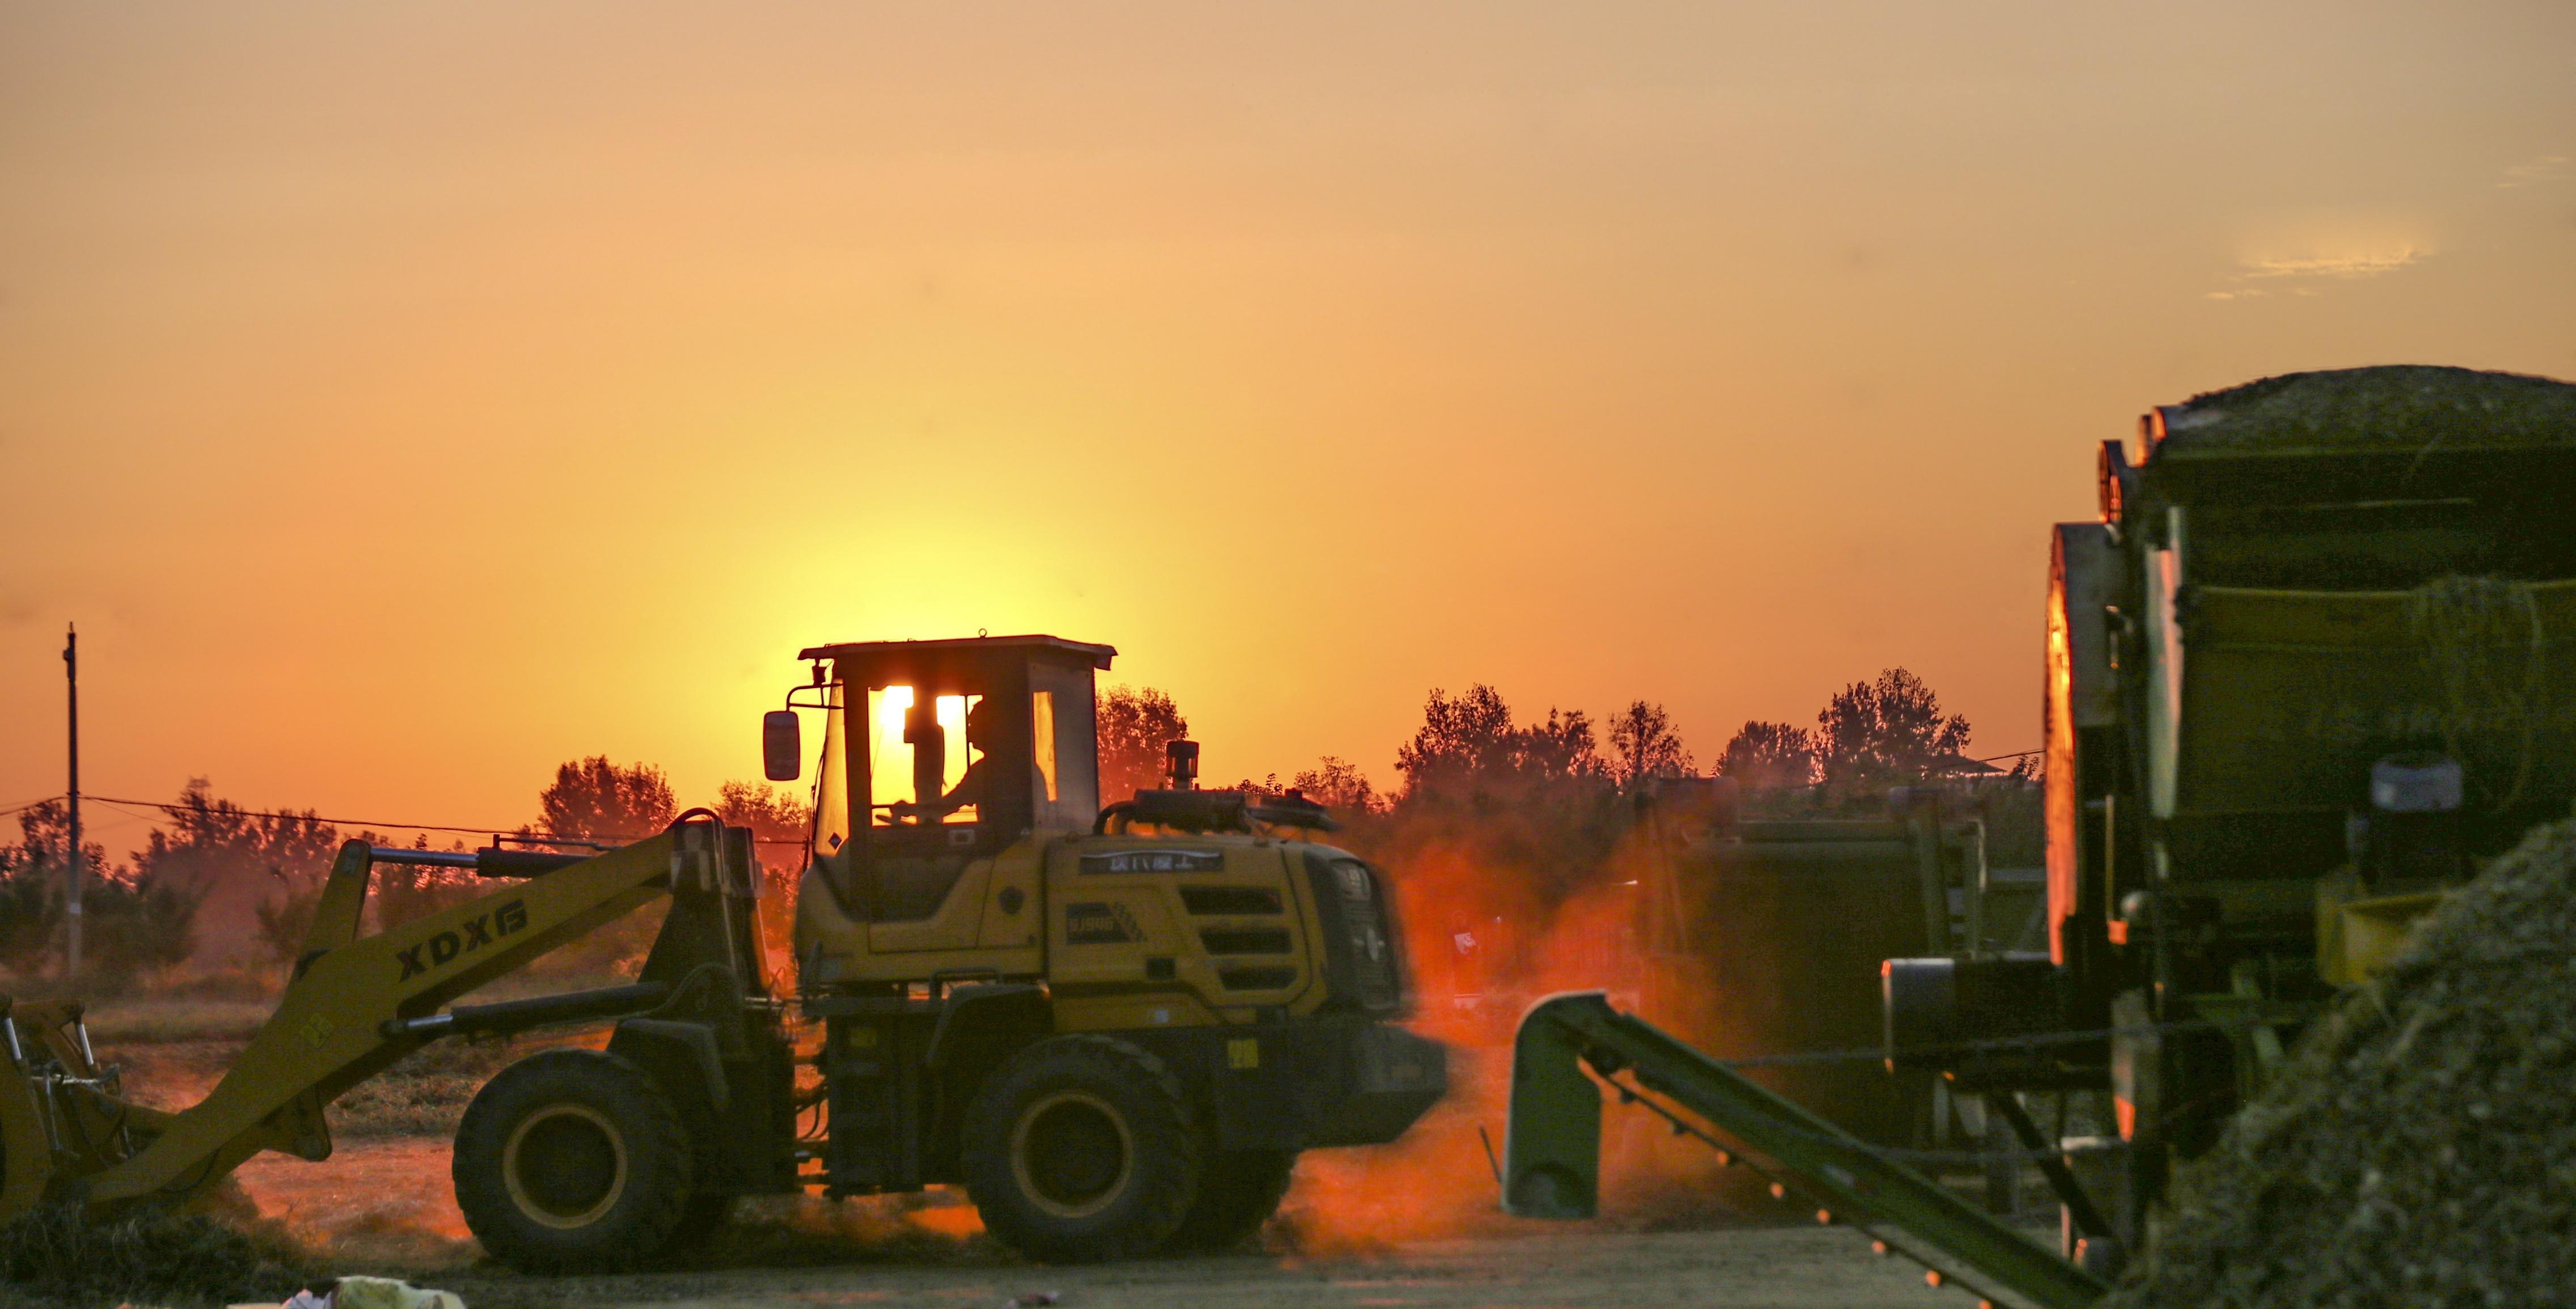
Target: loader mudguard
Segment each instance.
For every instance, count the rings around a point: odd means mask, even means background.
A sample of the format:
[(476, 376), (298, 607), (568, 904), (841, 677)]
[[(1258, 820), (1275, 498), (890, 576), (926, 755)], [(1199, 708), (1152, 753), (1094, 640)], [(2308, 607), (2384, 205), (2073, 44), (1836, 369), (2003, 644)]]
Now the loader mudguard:
[(920, 1056), (925, 1074), (938, 1089), (924, 1154), (929, 1170), (942, 1175), (958, 1175), (964, 1113), (988, 1078), (1015, 1053), (1054, 1034), (1054, 1012), (1045, 991), (1035, 985), (1012, 983), (970, 983), (949, 988)]
[(948, 1076), (963, 1076), (974, 1082), (1016, 1049), (1045, 1037), (1053, 1031), (1052, 1009), (1044, 991), (1033, 984), (966, 984), (952, 988), (937, 1020), (924, 1056), (926, 1064)]
[(642, 1018), (631, 1018), (618, 1023), (607, 1050), (647, 1069), (679, 1105), (701, 1104), (720, 1115), (729, 1106), (732, 1096), (714, 1026), (703, 1022)]
[(712, 1022), (665, 1018), (629, 1018), (617, 1024), (606, 1051), (641, 1068), (661, 1089), (677, 1112), (694, 1157), (698, 1191), (729, 1195), (774, 1189), (761, 1169), (769, 1126), (757, 1116), (761, 1107), (746, 1102), (753, 1097), (738, 1095), (726, 1068), (717, 1028)]

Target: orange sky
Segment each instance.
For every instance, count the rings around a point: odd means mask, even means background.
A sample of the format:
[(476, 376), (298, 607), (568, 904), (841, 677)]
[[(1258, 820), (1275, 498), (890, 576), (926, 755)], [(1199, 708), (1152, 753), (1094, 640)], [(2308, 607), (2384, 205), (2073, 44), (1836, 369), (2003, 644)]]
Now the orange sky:
[(415, 821), (520, 822), (556, 761), (592, 751), (665, 764), (687, 800), (757, 770), (756, 729), (809, 642), (1037, 630), (1119, 645), (1117, 680), (1167, 687), (1190, 715), (1215, 779), (1349, 756), (1385, 782), (1426, 688), (1492, 680), (1525, 712), (1662, 700), (1704, 760), (1745, 717), (1807, 719), (1836, 686), (1902, 662), (1975, 720), (1980, 754), (2035, 745), (2045, 523), (2092, 513), (2092, 450), (2151, 405), (2280, 370), (2417, 360), (2576, 376), (2576, 5), (2008, 4), (55, 4), (0, 7), (0, 806), (60, 790), (61, 625), (83, 627), (89, 787), (163, 798), (196, 773), (242, 801)]

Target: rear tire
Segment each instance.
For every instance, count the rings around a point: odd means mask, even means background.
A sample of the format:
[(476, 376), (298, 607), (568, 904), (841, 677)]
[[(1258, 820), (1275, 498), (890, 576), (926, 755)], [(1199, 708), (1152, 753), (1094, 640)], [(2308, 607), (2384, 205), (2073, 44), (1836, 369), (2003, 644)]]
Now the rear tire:
[(1256, 1234), (1275, 1211), (1290, 1187), (1297, 1152), (1292, 1150), (1241, 1150), (1212, 1154), (1202, 1176), (1198, 1196), (1164, 1248), (1172, 1253), (1202, 1253), (1234, 1250)]
[(493, 1077), (467, 1107), (458, 1134), (451, 1168), (456, 1196), (468, 1226), (487, 1251), (509, 1265), (528, 1272), (587, 1272), (626, 1269), (665, 1250), (678, 1230), (691, 1200), (694, 1160), (677, 1112), (651, 1076), (624, 1058), (589, 1050), (549, 1050), (520, 1061)]
[(1053, 1037), (1024, 1049), (996, 1071), (972, 1102), (963, 1123), (963, 1167), (968, 1191), (989, 1231), (1021, 1253), (1044, 1262), (1082, 1263), (1142, 1255), (1159, 1247), (1180, 1227), (1198, 1192), (1203, 1155), (1178, 1084), (1158, 1058), (1131, 1044), (1099, 1035)]

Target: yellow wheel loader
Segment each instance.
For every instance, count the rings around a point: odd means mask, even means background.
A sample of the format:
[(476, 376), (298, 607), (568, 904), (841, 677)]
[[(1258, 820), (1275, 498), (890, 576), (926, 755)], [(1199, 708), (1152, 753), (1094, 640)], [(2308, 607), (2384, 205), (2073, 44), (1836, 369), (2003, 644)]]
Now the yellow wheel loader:
[[(191, 1200), (263, 1148), (321, 1160), (332, 1149), (323, 1109), (337, 1095), (429, 1042), (577, 1022), (614, 1022), (605, 1050), (548, 1049), (504, 1069), (466, 1109), (452, 1159), (459, 1208), (487, 1251), (529, 1271), (601, 1270), (643, 1263), (721, 1222), (738, 1196), (819, 1191), (834, 1197), (962, 1184), (994, 1234), (1035, 1259), (1079, 1261), (1239, 1243), (1273, 1211), (1302, 1149), (1393, 1141), (1444, 1093), (1443, 1049), (1396, 1026), (1410, 995), (1386, 878), (1362, 860), (1314, 839), (1334, 826), (1317, 805), (1195, 789), (1196, 746), (1174, 742), (1172, 786), (1099, 806), (1093, 681), (1113, 648), (1033, 636), (833, 645), (803, 651), (813, 677), (763, 722), (766, 775), (779, 782), (801, 775), (800, 709), (824, 720), (814, 826), (796, 910), (792, 982), (763, 954), (752, 834), (694, 810), (656, 838), (590, 856), (498, 847), (456, 854), (343, 846), (280, 1004), (221, 1083), (200, 1103), (173, 1114), (129, 1104), (91, 1049), (76, 1003), (0, 1004), (0, 1220), (50, 1201), (101, 1213)], [(669, 912), (635, 980), (628, 985), (474, 1006), (454, 1000), (663, 895)], [(371, 867), (392, 860), (469, 866), (502, 889), (370, 936), (361, 925)], [(802, 1081), (795, 1028), (822, 1034)]]

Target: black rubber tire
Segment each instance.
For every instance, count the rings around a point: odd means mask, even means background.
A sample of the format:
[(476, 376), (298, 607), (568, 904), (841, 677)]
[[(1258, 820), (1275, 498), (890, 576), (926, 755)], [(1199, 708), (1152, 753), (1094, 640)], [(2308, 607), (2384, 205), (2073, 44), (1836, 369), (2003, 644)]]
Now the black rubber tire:
[(1202, 1253), (1234, 1250), (1256, 1234), (1273, 1213), (1289, 1189), (1298, 1152), (1291, 1150), (1241, 1150), (1211, 1154), (1202, 1175), (1198, 1196), (1163, 1249), (1173, 1253)]
[(992, 1075), (970, 1105), (963, 1123), (963, 1168), (968, 1192), (989, 1231), (1023, 1255), (1048, 1263), (1084, 1263), (1143, 1255), (1160, 1247), (1181, 1224), (1198, 1191), (1203, 1153), (1180, 1087), (1159, 1059), (1130, 1043), (1097, 1035), (1051, 1037), (1020, 1051)]
[(692, 1196), (694, 1158), (678, 1114), (663, 1089), (642, 1069), (626, 1059), (593, 1050), (559, 1049), (538, 1053), (503, 1070), (482, 1088), (463, 1114), (451, 1166), (457, 1202), (471, 1231), (490, 1254), (521, 1271), (548, 1273), (612, 1271), (631, 1267), (664, 1251), (680, 1227)]

